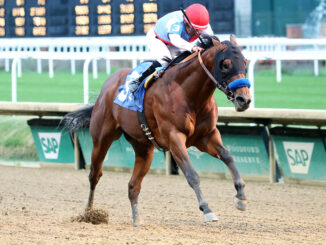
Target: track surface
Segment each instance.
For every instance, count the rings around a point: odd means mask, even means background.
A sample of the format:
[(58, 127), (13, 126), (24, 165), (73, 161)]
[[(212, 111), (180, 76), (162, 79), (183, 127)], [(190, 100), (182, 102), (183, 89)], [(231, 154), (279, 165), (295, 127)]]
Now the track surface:
[(198, 209), (195, 195), (183, 176), (168, 176), (148, 174), (144, 179), (140, 197), (140, 211), (143, 221), (143, 227), (132, 227), (130, 205), (127, 195), (127, 184), (130, 177), (130, 173), (105, 172), (98, 185), (95, 197), (95, 208), (100, 208), (109, 212), (109, 223), (97, 225), (86, 223), (71, 222), (71, 217), (81, 214), (86, 203), (89, 188), (88, 179), (88, 171), (77, 171), (70, 168), (46, 167), (39, 169), (0, 166), (0, 244), (279, 244), (326, 244), (326, 194), (325, 187), (306, 186), (283, 184), (273, 184), (254, 182), (247, 182), (245, 190), (249, 201), (247, 211), (243, 212), (237, 210), (233, 207), (232, 202), (235, 191), (230, 180), (218, 180), (210, 178), (201, 178), (201, 186), (205, 197), (211, 207), (219, 217), (219, 221), (214, 223), (204, 223), (202, 214)]

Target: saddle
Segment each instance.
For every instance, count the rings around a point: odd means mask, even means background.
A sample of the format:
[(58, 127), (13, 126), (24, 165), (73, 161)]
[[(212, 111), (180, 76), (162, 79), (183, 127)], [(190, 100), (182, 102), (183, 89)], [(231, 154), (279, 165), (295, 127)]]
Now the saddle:
[(160, 77), (162, 77), (165, 71), (171, 66), (173, 66), (180, 63), (184, 63), (188, 61), (197, 55), (197, 53), (192, 53), (188, 51), (185, 51), (178, 56), (172, 60), (171, 60), (167, 58), (165, 59), (170, 63), (165, 67), (160, 67), (156, 68), (156, 71), (154, 72), (146, 78), (144, 85), (145, 89), (148, 89), (153, 83), (155, 81)]

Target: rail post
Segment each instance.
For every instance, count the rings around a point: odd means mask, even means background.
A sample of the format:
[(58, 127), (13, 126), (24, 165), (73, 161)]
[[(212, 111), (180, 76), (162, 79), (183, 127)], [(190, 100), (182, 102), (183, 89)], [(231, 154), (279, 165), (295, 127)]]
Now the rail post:
[(250, 108), (255, 108), (254, 90), (254, 68), (255, 64), (258, 60), (260, 58), (256, 57), (252, 59), (251, 59), (249, 64), (248, 71), (248, 78), (251, 84), (250, 91), (252, 97), (250, 105)]

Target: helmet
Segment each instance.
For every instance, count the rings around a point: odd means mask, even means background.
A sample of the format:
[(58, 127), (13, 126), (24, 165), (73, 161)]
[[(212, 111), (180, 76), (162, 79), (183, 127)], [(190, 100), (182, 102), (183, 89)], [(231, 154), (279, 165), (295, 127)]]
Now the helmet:
[[(198, 4), (193, 4), (189, 6), (188, 6), (185, 11), (187, 16), (189, 19), (193, 27), (198, 30), (203, 30), (207, 29), (209, 22), (209, 14), (207, 10), (204, 5)], [(186, 18), (185, 17), (185, 21), (189, 24)]]

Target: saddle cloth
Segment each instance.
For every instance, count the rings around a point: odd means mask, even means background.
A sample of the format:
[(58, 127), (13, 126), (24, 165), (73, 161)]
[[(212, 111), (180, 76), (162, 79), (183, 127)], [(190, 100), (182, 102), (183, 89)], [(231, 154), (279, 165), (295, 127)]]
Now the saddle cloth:
[[(129, 81), (141, 76), (142, 72), (148, 68), (148, 61), (146, 61), (140, 64), (135, 68), (127, 75), (125, 84), (119, 87), (118, 90), (118, 94), (114, 101), (114, 102), (122, 107), (135, 111), (143, 112), (143, 102), (146, 89), (145, 89), (144, 85), (147, 80), (151, 75), (147, 76), (141, 83), (137, 90), (133, 93), (128, 89), (130, 88), (126, 85)], [(157, 73), (158, 72), (166, 67), (159, 67), (155, 69)]]

